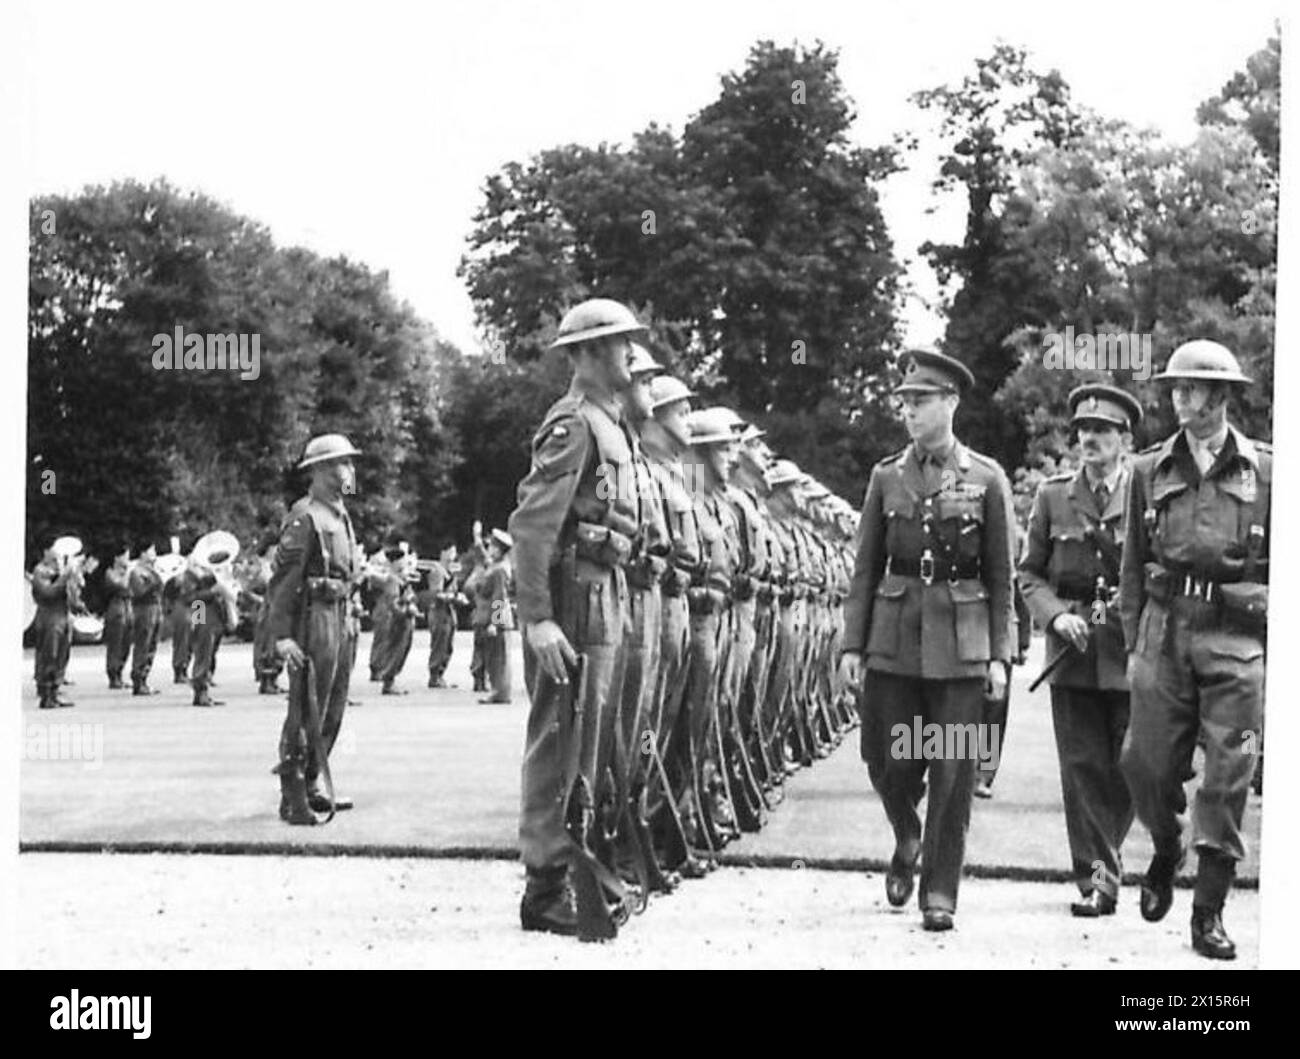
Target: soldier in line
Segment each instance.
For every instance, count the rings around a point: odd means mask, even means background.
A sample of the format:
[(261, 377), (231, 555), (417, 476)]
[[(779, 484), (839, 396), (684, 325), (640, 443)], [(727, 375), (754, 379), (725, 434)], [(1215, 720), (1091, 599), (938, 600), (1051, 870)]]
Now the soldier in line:
[[(352, 652), (349, 641), (350, 597), (361, 572), (362, 558), (343, 499), (356, 490), (352, 457), (360, 454), (342, 434), (325, 434), (310, 439), (297, 469), (311, 471), (309, 491), (293, 505), (282, 526), (269, 589), (271, 630), (278, 652), (291, 671), (288, 709), (279, 742), (280, 818), (291, 825), (316, 825), (315, 813), (351, 809), (353, 802), (326, 789), (321, 779), (328, 769), (328, 758), (340, 730), (348, 699)], [(309, 689), (306, 682), (309, 673), (314, 685)]]
[(1026, 604), (1047, 633), (1047, 654), (1050, 660), (1068, 651), (1066, 661), (1048, 677), (1072, 870), (1082, 898), (1070, 905), (1072, 916), (1094, 917), (1114, 914), (1122, 873), (1120, 851), (1134, 817), (1129, 788), (1120, 769), (1120, 752), (1129, 723), (1130, 707), (1122, 624), (1117, 603), (1121, 549), (1126, 530), (1129, 470), (1126, 458), (1133, 428), (1142, 419), (1141, 404), (1127, 392), (1108, 385), (1085, 385), (1072, 390), (1068, 400), (1078, 437), (1081, 468), (1045, 479), (1039, 486), (1029, 523), (1027, 544), (1019, 568)]
[(632, 383), (628, 366), (631, 339), (645, 333), (628, 308), (603, 298), (575, 305), (562, 319), (554, 345), (569, 352), (575, 371), (569, 391), (550, 408), (533, 441), (531, 470), (519, 485), (517, 506), (509, 521), (524, 638), (525, 680), (531, 700), (522, 770), (520, 844), (527, 877), (520, 912), (523, 929), (573, 934), (602, 939), (615, 936), (622, 914), (609, 906), (622, 898), (593, 861), (590, 830), (609, 753), (602, 737), (609, 733), (622, 698), (624, 634), (628, 613), (625, 568), (638, 527), (635, 505), (618, 491), (601, 487), (601, 467), (617, 481), (629, 473), (632, 452), (617, 396)]
[(514, 541), (506, 530), (492, 529), (485, 561), (477, 566), (466, 582), (464, 591), (475, 600), (472, 622), (475, 637), (481, 641), (483, 673), (489, 696), (478, 700), (480, 704), (511, 702), (512, 680), (508, 650), (507, 633), (512, 626), (509, 591), (511, 576), (507, 558)]
[(766, 475), (769, 490), (767, 505), (773, 537), (780, 554), (779, 564), (773, 566), (774, 600), (772, 657), (768, 665), (769, 683), (762, 710), (772, 744), (771, 763), (780, 783), (797, 769), (790, 745), (797, 653), (806, 578), (800, 545), (794, 524), (798, 504), (797, 491), (805, 476), (791, 460), (775, 460)]
[(55, 546), (55, 540), (52, 536), (42, 559), (33, 570), (31, 584), (32, 595), (37, 607), (34, 623), (36, 648), (35, 657), (35, 675), (40, 709), (74, 706), (73, 702), (61, 698), (61, 661), (66, 651), (65, 644), (70, 638), (69, 613), (69, 585), (74, 576), (74, 563), (69, 553)]
[(159, 693), (147, 683), (153, 663), (162, 621), (162, 602), (163, 584), (161, 576), (155, 567), (157, 552), (156, 544), (151, 540), (141, 541), (139, 557), (131, 569), (128, 582), (132, 606), (132, 643), (133, 657), (131, 673), (133, 695), (150, 696)]
[[(921, 862), (920, 902), (925, 930), (940, 931), (953, 927), (972, 798), (974, 755), (971, 751), (933, 761), (899, 752), (894, 728), (926, 723), (976, 725), (982, 720), (984, 694), (1002, 695), (1014, 650), (1012, 620), (1012, 528), (1008, 525), (1009, 483), (998, 463), (963, 446), (952, 433), (952, 422), (962, 391), (975, 382), (967, 367), (949, 357), (929, 351), (910, 351), (904, 358), (904, 383), (898, 388), (911, 445), (873, 467), (863, 508), (858, 554), (846, 606), (842, 678), (854, 688), (866, 677), (862, 698), (862, 754), (895, 833), (896, 847), (885, 882), (888, 902), (901, 907), (911, 895), (918, 856)], [(924, 830), (917, 810), (928, 767), (929, 801)]]
[(695, 842), (715, 852), (740, 834), (725, 752), (725, 719), (719, 706), (730, 639), (732, 588), (739, 562), (738, 543), (739, 528), (725, 489), (737, 457), (737, 440), (728, 417), (710, 408), (691, 413), (691, 454), (687, 463), (697, 533), (701, 549), (701, 564), (688, 590), (691, 630), (690, 667), (684, 708), (688, 737), (683, 746), (690, 759), (693, 787), (683, 814), (695, 833)]
[(428, 571), (426, 617), (430, 635), (429, 672), (428, 688), (447, 688), (445, 673), (452, 656), (457, 621), (455, 608), (458, 601), (465, 598), (457, 589), (457, 579), (460, 569), (455, 542), (447, 541)]
[(1205, 739), (1204, 775), (1192, 811), (1192, 840), (1198, 855), (1190, 938), (1196, 952), (1211, 959), (1235, 959), (1236, 950), (1222, 923), (1222, 910), (1244, 847), (1242, 821), (1263, 719), (1272, 457), (1271, 446), (1244, 436), (1228, 419), (1229, 399), (1249, 382), (1232, 353), (1219, 343), (1198, 339), (1178, 347), (1157, 379), (1169, 382), (1179, 431), (1138, 456), (1132, 469), (1120, 593), (1132, 701), (1130, 723), (1120, 759), (1139, 819), (1149, 831), (1156, 851), (1141, 888), (1140, 911), (1147, 921), (1162, 920), (1172, 904), (1174, 877), (1185, 856), (1181, 818), (1186, 809), (1184, 790), (1199, 732)]
[(121, 676), (131, 651), (132, 621), (131, 600), (129, 587), (130, 573), (130, 548), (128, 544), (119, 552), (105, 573), (104, 583), (108, 601), (104, 621), (104, 637), (108, 686), (112, 691), (126, 688)]
[(193, 654), (193, 627), (191, 619), (190, 601), (184, 592), (185, 582), (179, 574), (166, 582), (165, 595), (171, 598), (168, 617), (171, 633), (172, 648), (171, 661), (174, 684), (189, 685), (189, 672)]
[(636, 509), (638, 525), (633, 554), (626, 569), (629, 618), (624, 646), (625, 668), (623, 692), (615, 730), (612, 792), (613, 800), (606, 805), (605, 833), (613, 835), (613, 856), (625, 878), (656, 892), (669, 892), (679, 881), (671, 871), (665, 871), (655, 851), (648, 820), (648, 801), (644, 798), (653, 760), (645, 740), (658, 738), (653, 726), (661, 654), (663, 601), (662, 578), (667, 570), (670, 547), (669, 531), (656, 477), (638, 437), (651, 414), (653, 380), (663, 370), (643, 345), (633, 342), (628, 367), (633, 383), (620, 395), (624, 415), (631, 432), (632, 460), (628, 479), (616, 481), (609, 475), (608, 487), (623, 490)]
[(661, 580), (659, 660), (657, 687), (649, 708), (648, 729), (653, 735), (657, 760), (646, 787), (646, 815), (651, 827), (655, 855), (661, 865), (685, 878), (701, 878), (710, 862), (690, 847), (676, 805), (691, 784), (689, 770), (672, 768), (675, 762), (688, 762), (678, 751), (678, 720), (682, 710), (689, 667), (690, 621), (687, 591), (701, 561), (695, 518), (682, 464), (690, 439), (690, 400), (694, 395), (681, 381), (666, 375), (656, 375), (649, 381), (650, 414), (637, 423), (639, 445), (646, 460), (670, 543)]

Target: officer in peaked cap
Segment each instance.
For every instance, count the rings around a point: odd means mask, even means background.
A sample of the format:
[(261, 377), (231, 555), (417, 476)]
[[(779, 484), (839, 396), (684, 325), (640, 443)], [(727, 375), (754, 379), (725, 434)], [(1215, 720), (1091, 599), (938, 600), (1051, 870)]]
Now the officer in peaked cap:
[(1077, 386), (1068, 397), (1082, 462), (1079, 469), (1045, 479), (1039, 486), (1029, 523), (1026, 547), (1019, 569), (1025, 603), (1047, 633), (1047, 657), (1071, 652), (1065, 663), (1049, 677), (1067, 832), (1074, 878), (1083, 897), (1070, 905), (1073, 916), (1092, 917), (1114, 914), (1122, 871), (1119, 853), (1133, 819), (1131, 797), (1118, 760), (1129, 721), (1130, 708), (1122, 625), (1116, 603), (1121, 549), (1125, 533), (1130, 470), (1125, 450), (1133, 428), (1142, 419), (1141, 405), (1130, 393), (1105, 384)]
[(1170, 383), (1179, 431), (1136, 457), (1132, 473), (1120, 595), (1133, 708), (1121, 760), (1139, 819), (1150, 832), (1156, 852), (1143, 882), (1140, 909), (1145, 920), (1160, 921), (1172, 905), (1174, 877), (1185, 855), (1181, 818), (1186, 808), (1183, 781), (1189, 775), (1198, 733), (1206, 738), (1203, 776), (1192, 813), (1192, 842), (1199, 854), (1190, 931), (1194, 950), (1207, 958), (1232, 959), (1237, 952), (1222, 923), (1222, 909), (1244, 847), (1242, 818), (1254, 768), (1263, 715), (1272, 465), (1272, 447), (1247, 437), (1228, 421), (1228, 401), (1249, 382), (1233, 354), (1219, 343), (1196, 339), (1177, 348), (1158, 379)]
[[(983, 719), (984, 695), (1003, 696), (1015, 647), (1012, 598), (1013, 534), (1009, 483), (999, 464), (959, 443), (951, 429), (960, 394), (975, 381), (967, 368), (953, 358), (931, 351), (910, 351), (903, 360), (903, 383), (897, 388), (911, 445), (873, 467), (863, 508), (854, 573), (846, 603), (841, 674), (846, 686), (856, 688), (866, 674), (862, 699), (862, 755), (895, 833), (896, 845), (885, 885), (889, 902), (900, 907), (910, 898), (918, 857), (921, 863), (920, 904), (926, 931), (952, 928), (968, 826), (977, 754), (968, 747), (935, 759), (899, 736), (931, 723), (979, 726)], [(924, 828), (917, 810), (928, 768), (929, 802)]]

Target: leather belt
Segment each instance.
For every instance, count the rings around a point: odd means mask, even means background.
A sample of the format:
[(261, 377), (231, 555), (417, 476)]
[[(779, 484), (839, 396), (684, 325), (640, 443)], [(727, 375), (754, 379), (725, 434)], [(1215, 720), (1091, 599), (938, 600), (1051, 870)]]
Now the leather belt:
[(305, 581), (308, 594), (312, 600), (321, 602), (338, 603), (347, 599), (350, 593), (350, 582), (339, 578), (323, 577), (307, 577)]
[(981, 568), (978, 560), (960, 561), (954, 564), (945, 559), (924, 555), (919, 560), (893, 556), (887, 558), (885, 574), (909, 577), (919, 577), (924, 583), (929, 584), (936, 580), (957, 581), (967, 579), (979, 579), (981, 575)]
[(1060, 585), (1053, 589), (1055, 595), (1063, 601), (1092, 602), (1100, 598), (1108, 602), (1115, 587), (1107, 584), (1099, 590), (1096, 586), (1087, 587), (1068, 585)]

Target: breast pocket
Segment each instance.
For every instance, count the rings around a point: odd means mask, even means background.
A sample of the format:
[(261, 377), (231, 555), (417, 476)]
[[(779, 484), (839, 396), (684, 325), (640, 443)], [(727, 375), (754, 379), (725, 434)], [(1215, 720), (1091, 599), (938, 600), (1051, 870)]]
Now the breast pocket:
[(906, 582), (886, 580), (878, 586), (873, 604), (871, 628), (867, 648), (868, 653), (893, 657), (898, 651), (902, 613), (907, 590)]
[(1151, 505), (1156, 511), (1156, 536), (1164, 543), (1190, 543), (1193, 534), (1194, 512), (1194, 503), (1189, 493), (1188, 483), (1178, 480), (1155, 481), (1152, 488)]
[(981, 497), (962, 496), (941, 499), (938, 505), (938, 514), (955, 555), (963, 559), (977, 559), (981, 556), (984, 516), (984, 505)]
[(909, 497), (891, 498), (885, 509), (886, 530), (885, 543), (887, 554), (905, 556), (913, 558), (919, 556), (920, 531), (916, 523), (916, 505)]
[(990, 641), (988, 603), (988, 594), (983, 585), (976, 582), (957, 582), (949, 585), (954, 614), (955, 637), (958, 659), (964, 662), (988, 661), (990, 655)]

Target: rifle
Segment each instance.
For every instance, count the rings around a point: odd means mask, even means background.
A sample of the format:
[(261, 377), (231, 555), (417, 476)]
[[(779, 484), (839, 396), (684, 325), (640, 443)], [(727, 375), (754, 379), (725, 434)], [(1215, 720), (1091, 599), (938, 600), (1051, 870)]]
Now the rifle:
[(566, 796), (564, 811), (565, 826), (571, 840), (569, 858), (577, 906), (578, 936), (581, 941), (601, 941), (616, 938), (619, 926), (628, 918), (625, 891), (621, 881), (599, 859), (591, 848), (590, 839), (595, 813), (591, 788), (576, 766), (581, 750), (583, 717), (582, 711), (587, 689), (586, 656), (580, 654), (571, 672), (569, 685), (554, 685), (552, 693), (568, 698), (559, 704), (562, 744), (567, 774), (574, 776)]

